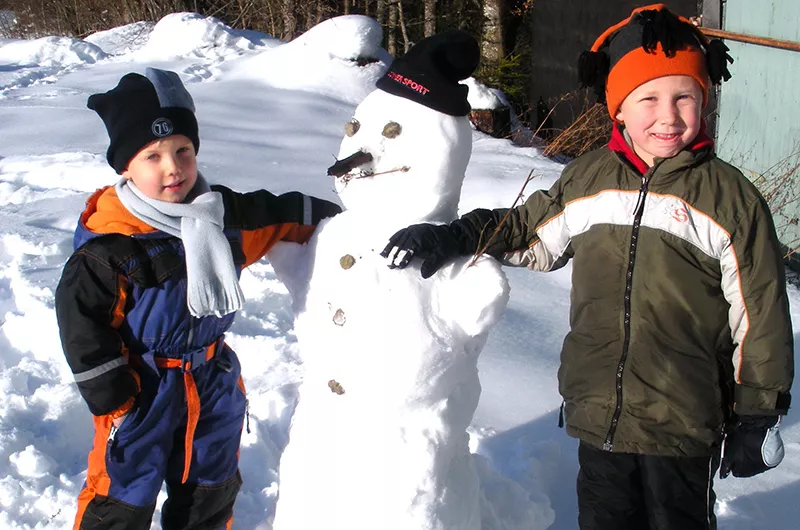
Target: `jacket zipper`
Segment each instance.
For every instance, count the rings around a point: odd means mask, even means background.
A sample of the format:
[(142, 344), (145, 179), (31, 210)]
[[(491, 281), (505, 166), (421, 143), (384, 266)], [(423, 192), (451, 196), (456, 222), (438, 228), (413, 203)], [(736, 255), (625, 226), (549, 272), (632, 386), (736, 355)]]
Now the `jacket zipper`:
[(603, 451), (613, 451), (613, 439), (621, 413), (623, 396), (622, 391), (622, 377), (629, 350), (630, 336), (632, 282), (635, 259), (638, 242), (638, 235), (644, 210), (645, 200), (648, 190), (649, 174), (643, 176), (634, 213), (633, 227), (629, 251), (629, 258), (624, 299), (624, 335), (622, 353), (617, 369), (615, 378), (616, 392), (616, 405), (608, 432), (603, 445)]

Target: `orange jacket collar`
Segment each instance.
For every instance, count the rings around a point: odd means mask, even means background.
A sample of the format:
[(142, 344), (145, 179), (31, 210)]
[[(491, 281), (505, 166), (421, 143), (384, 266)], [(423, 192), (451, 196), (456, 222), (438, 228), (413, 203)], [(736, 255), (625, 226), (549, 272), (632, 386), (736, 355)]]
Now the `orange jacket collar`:
[(116, 233), (127, 235), (141, 234), (155, 232), (156, 230), (133, 215), (121, 202), (113, 185), (96, 190), (86, 202), (86, 207), (81, 216), (81, 221), (91, 232), (99, 234)]

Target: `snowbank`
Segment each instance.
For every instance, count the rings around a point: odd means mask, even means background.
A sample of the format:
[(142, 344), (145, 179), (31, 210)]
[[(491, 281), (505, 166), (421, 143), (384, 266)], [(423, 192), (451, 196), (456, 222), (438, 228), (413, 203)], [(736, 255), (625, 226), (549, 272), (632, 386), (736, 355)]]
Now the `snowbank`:
[[(232, 65), (229, 74), (231, 78), (257, 78), (276, 88), (307, 90), (337, 97), (350, 103), (357, 104), (375, 88), (374, 84), (385, 72), (392, 60), (391, 56), (379, 46), (383, 35), (381, 26), (373, 19), (360, 15), (346, 15), (324, 21), (291, 42), (263, 52), (253, 57), (243, 59)], [(341, 81), (350, 78), (346, 84)]]
[(196, 13), (174, 13), (164, 17), (155, 25), (146, 44), (134, 54), (136, 61), (162, 61), (184, 57), (200, 57), (218, 62), (256, 48), (270, 44), (271, 39), (266, 35), (250, 31), (238, 31), (232, 29), (214, 17), (205, 17)]
[(124, 55), (140, 49), (146, 44), (153, 30), (155, 23), (151, 22), (137, 22), (127, 25), (103, 31), (97, 32), (86, 37), (84, 40), (101, 48), (107, 55), (114, 56)]
[(68, 66), (84, 64), (92, 64), (107, 57), (106, 53), (96, 45), (82, 40), (65, 37), (45, 37), (34, 40), (14, 40), (0, 47), (0, 63), (16, 66), (24, 66), (33, 65), (41, 67), (58, 66)]

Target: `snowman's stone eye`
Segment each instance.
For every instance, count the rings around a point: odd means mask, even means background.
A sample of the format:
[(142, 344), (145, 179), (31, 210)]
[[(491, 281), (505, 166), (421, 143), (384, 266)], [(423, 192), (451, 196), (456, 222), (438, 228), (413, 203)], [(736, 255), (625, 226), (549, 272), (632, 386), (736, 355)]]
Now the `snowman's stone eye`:
[(382, 133), (384, 137), (391, 138), (395, 138), (401, 134), (402, 130), (401, 125), (395, 122), (388, 122), (384, 128)]
[(348, 137), (354, 136), (358, 131), (360, 127), (360, 123), (355, 119), (353, 119), (344, 125), (345, 133)]

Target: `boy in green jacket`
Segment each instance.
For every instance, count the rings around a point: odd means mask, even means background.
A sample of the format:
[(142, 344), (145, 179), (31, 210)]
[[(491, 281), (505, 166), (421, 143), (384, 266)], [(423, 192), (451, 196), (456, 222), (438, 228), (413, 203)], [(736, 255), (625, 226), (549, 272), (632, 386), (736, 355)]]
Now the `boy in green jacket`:
[(420, 273), (426, 278), (454, 256), (476, 253), (488, 242), (485, 252), (506, 263), (541, 271), (551, 270), (573, 259), (571, 329), (564, 342), (558, 377), (568, 434), (579, 439), (578, 501), (580, 530), (637, 529), (715, 529), (713, 475), (720, 464), (720, 446), (725, 438), (720, 475), (752, 476), (777, 465), (784, 456), (777, 423), (789, 407), (793, 368), (793, 338), (780, 248), (768, 206), (757, 190), (737, 169), (716, 157), (700, 116), (711, 84), (728, 78), (726, 47), (719, 41), (710, 42), (689, 22), (658, 4), (635, 9), (630, 17), (605, 31), (580, 59), (581, 81), (604, 96), (615, 124), (609, 145), (573, 160), (550, 190), (534, 192), (523, 205), (512, 209), (476, 210), (447, 225), (415, 224), (395, 234), (383, 252), (392, 267), (402, 268), (421, 258)]

